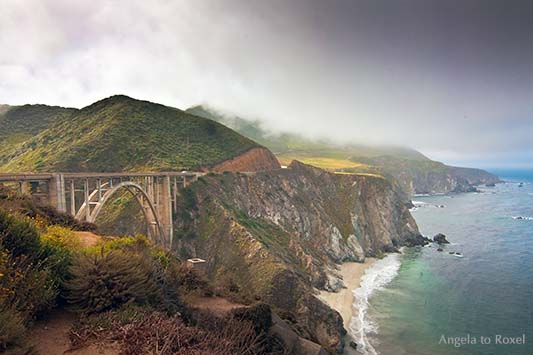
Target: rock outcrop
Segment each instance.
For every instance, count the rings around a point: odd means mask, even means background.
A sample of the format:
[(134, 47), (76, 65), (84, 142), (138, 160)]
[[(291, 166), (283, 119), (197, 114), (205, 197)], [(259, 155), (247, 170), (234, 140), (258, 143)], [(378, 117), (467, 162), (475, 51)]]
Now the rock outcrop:
[(250, 174), (229, 173), (205, 176), (182, 192), (178, 214), (175, 224), (177, 238), (174, 243), (176, 250), (185, 257), (200, 257), (207, 260), (209, 278), (218, 285), (230, 284), (243, 296), (252, 299), (260, 299), (272, 305), (276, 311), (299, 335), (331, 349), (341, 346), (342, 336), (345, 332), (340, 315), (315, 297), (315, 289), (326, 289), (335, 285), (336, 264), (345, 261), (363, 261), (366, 256), (375, 256), (392, 251), (403, 245), (423, 244), (415, 222), (409, 212), (405, 196), (383, 177), (367, 175), (337, 175), (293, 161), (288, 169)]
[(445, 235), (441, 233), (439, 233), (433, 237), (433, 241), (438, 243), (439, 245), (442, 244), (449, 244), (449, 241), (447, 240)]
[(256, 147), (232, 159), (216, 165), (212, 168), (210, 170), (217, 172), (231, 171), (232, 172), (252, 172), (273, 170), (281, 168), (280, 164), (276, 157), (267, 149), (262, 147)]

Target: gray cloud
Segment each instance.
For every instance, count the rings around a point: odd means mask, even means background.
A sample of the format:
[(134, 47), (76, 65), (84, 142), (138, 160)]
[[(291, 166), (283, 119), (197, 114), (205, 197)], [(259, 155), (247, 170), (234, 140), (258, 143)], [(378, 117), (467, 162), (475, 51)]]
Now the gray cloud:
[(383, 1), (379, 0), (325, 1), (219, 1), (133, 1), (3, 0), (0, 19), (0, 102), (13, 104), (42, 103), (81, 107), (104, 97), (119, 93), (183, 108), (199, 103), (207, 103), (228, 112), (259, 119), (271, 130), (287, 130), (313, 137), (326, 137), (342, 142), (410, 145), (438, 159), (487, 165), (514, 162), (524, 165), (533, 163), (533, 105), (533, 7), (527, 1)]

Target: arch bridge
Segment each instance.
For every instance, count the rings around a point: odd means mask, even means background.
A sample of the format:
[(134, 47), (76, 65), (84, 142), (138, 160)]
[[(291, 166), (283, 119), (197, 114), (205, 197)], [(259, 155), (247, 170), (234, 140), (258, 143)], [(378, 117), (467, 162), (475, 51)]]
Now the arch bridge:
[(153, 173), (51, 173), (29, 174), (0, 174), (0, 183), (16, 183), (21, 193), (30, 195), (39, 202), (49, 204), (60, 212), (67, 213), (79, 220), (94, 223), (107, 201), (120, 191), (126, 191), (133, 195), (141, 207), (148, 226), (147, 234), (158, 244), (168, 248), (172, 245), (173, 234), (172, 215), (177, 212), (177, 198), (180, 188), (183, 188), (203, 174), (198, 172), (157, 172)]

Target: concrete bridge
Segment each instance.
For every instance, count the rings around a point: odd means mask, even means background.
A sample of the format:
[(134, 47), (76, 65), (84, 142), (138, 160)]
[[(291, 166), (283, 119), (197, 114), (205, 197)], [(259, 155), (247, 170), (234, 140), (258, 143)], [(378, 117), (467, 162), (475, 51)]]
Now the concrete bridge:
[(148, 225), (147, 233), (157, 244), (170, 248), (172, 244), (173, 234), (172, 215), (177, 212), (177, 197), (180, 189), (185, 187), (204, 173), (192, 172), (156, 172), (152, 173), (48, 173), (26, 174), (0, 174), (0, 184), (15, 184), (21, 193), (29, 195), (40, 203), (51, 205), (61, 212), (70, 214), (79, 220), (94, 223), (106, 202), (114, 196), (118, 191), (126, 191), (132, 194), (140, 205)]

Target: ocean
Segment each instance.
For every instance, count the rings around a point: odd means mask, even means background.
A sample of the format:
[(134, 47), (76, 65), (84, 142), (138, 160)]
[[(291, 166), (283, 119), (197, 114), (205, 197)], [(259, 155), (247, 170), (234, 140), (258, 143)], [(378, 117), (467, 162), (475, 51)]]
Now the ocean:
[[(357, 319), (352, 319), (352, 330), (363, 329), (355, 336), (361, 350), (366, 354), (399, 355), (403, 354), (490, 355), (533, 354), (533, 171), (501, 171), (495, 172), (508, 182), (492, 187), (480, 187), (481, 193), (415, 197), (416, 205), (412, 212), (423, 235), (430, 237), (443, 232), (451, 243), (443, 247), (444, 251), (437, 251), (437, 245), (404, 249), (402, 254), (393, 254), (379, 261), (364, 274), (360, 288), (354, 291), (355, 302), (362, 311)], [(460, 252), (462, 257), (450, 253)]]

